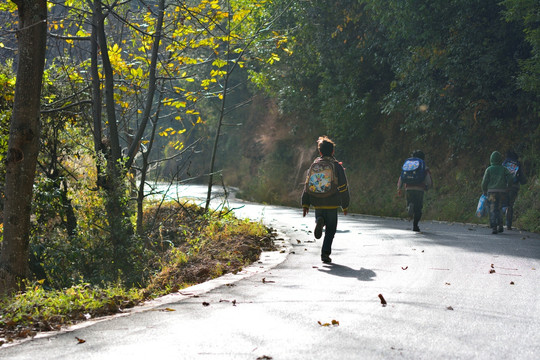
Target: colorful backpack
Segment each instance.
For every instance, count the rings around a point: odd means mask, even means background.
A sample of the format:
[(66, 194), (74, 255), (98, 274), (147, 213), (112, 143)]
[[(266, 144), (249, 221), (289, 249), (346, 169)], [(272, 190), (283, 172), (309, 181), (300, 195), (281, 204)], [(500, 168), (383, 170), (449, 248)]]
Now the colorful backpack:
[(401, 177), (403, 184), (420, 184), (424, 181), (426, 174), (426, 168), (424, 160), (416, 157), (411, 157), (406, 160), (402, 166)]
[(518, 182), (518, 178), (517, 174), (519, 169), (519, 163), (515, 161), (510, 159), (506, 159), (503, 163), (502, 165), (506, 167), (509, 170), (513, 177), (513, 182), (516, 183)]
[(311, 165), (308, 171), (306, 179), (306, 191), (311, 195), (317, 197), (327, 197), (336, 193), (338, 185), (338, 181), (335, 168), (335, 160), (327, 157), (323, 157), (315, 160)]

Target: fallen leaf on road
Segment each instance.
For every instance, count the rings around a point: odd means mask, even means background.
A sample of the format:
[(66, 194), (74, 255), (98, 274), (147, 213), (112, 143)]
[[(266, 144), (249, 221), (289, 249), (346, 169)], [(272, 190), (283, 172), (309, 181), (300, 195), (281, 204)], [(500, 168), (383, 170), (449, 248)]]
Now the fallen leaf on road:
[(76, 337), (75, 337), (77, 340), (79, 345), (80, 344), (87, 342), (86, 341), (86, 340)]
[(259, 357), (255, 360), (269, 360), (274, 359), (270, 356), (264, 355)]
[(298, 244), (299, 244), (303, 243), (301, 241), (297, 239), (298, 240), (296, 240)]
[(512, 281), (511, 280), (510, 285), (514, 285), (516, 284)]
[(378, 296), (380, 299), (381, 303), (383, 306), (383, 307), (387, 305), (387, 303), (385, 299), (382, 294), (379, 294)]
[(333, 320), (329, 323), (323, 323), (320, 321), (318, 321), (318, 324), (321, 326), (326, 327), (335, 326), (339, 326), (339, 321), (335, 320)]
[(263, 278), (262, 281), (264, 283), (275, 283), (275, 281), (266, 280), (266, 278)]
[(445, 285), (452, 285), (448, 282), (446, 282)]
[(207, 302), (203, 302), (202, 305), (204, 306), (208, 306), (211, 304)]
[(167, 308), (161, 310), (161, 311), (166, 312), (172, 312), (177, 310), (170, 308), (167, 307)]
[(406, 267), (402, 267), (401, 266), (402, 270), (407, 270), (408, 268), (408, 266), (404, 266)]
[(448, 310), (454, 311), (452, 310), (454, 310), (452, 306), (448, 306), (447, 309)]
[(312, 266), (312, 268), (318, 269), (318, 266)]
[(494, 264), (491, 264), (491, 268), (494, 268)]
[(493, 269), (492, 269), (488, 272), (491, 274), (497, 272)]

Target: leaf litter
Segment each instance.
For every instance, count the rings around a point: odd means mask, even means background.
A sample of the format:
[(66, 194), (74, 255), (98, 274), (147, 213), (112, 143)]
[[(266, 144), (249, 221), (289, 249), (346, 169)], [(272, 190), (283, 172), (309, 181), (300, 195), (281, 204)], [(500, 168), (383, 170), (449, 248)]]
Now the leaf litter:
[(320, 321), (318, 321), (318, 324), (323, 327), (334, 327), (339, 326), (339, 321), (335, 320), (331, 320), (331, 322), (326, 322), (324, 323)]

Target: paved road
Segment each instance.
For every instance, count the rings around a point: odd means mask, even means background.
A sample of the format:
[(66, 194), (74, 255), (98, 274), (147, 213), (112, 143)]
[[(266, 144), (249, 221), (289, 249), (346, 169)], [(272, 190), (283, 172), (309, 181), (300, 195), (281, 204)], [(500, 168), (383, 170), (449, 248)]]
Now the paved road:
[[(260, 262), (239, 275), (226, 277), (185, 290), (123, 316), (93, 323), (18, 345), (0, 349), (0, 359), (148, 359), (163, 355), (168, 359), (503, 359), (540, 359), (540, 235), (514, 231), (492, 236), (487, 227), (433, 222), (421, 222), (423, 233), (413, 233), (408, 221), (355, 215), (340, 216), (331, 264), (320, 263), (320, 239), (315, 242), (312, 233), (313, 213), (302, 219), (300, 209), (281, 208), (247, 205), (236, 212), (256, 218), (262, 214), (267, 222), (287, 235), (282, 252), (264, 253)], [(379, 293), (388, 304), (382, 306)], [(79, 345), (76, 336), (87, 341)]]

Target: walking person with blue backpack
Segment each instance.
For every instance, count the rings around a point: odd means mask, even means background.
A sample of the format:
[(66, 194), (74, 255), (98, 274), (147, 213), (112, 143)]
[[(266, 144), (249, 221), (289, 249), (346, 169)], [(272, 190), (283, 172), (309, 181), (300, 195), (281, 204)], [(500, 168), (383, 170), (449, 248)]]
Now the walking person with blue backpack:
[(321, 251), (321, 261), (328, 264), (332, 261), (330, 257), (333, 240), (337, 230), (338, 212), (338, 208), (342, 208), (344, 215), (347, 215), (350, 198), (347, 179), (342, 164), (335, 159), (334, 154), (335, 146), (334, 142), (324, 135), (317, 140), (319, 156), (315, 159), (308, 170), (301, 200), (304, 218), (309, 212), (310, 205), (315, 208), (315, 215), (316, 223), (314, 234), (316, 239), (322, 238), (322, 231), (325, 227), (325, 234)]
[(520, 162), (517, 153), (512, 150), (508, 150), (506, 154), (506, 159), (504, 160), (502, 165), (506, 167), (510, 172), (512, 176), (513, 181), (507, 192), (506, 200), (503, 205), (503, 213), (506, 218), (506, 222), (507, 230), (511, 230), (513, 221), (513, 210), (515, 202), (517, 198), (520, 187), (520, 185), (523, 185), (527, 183), (527, 179), (525, 175)]
[(402, 166), (402, 170), (397, 184), (398, 196), (402, 194), (401, 190), (405, 188), (406, 193), (407, 209), (409, 217), (413, 219), (413, 231), (418, 232), (420, 231), (419, 224), (422, 215), (424, 192), (433, 187), (433, 182), (431, 173), (425, 162), (425, 155), (423, 151), (419, 150), (414, 150), (408, 160), (407, 158)]
[(511, 173), (506, 167), (502, 165), (503, 161), (503, 157), (498, 151), (494, 151), (490, 157), (490, 165), (485, 171), (481, 185), (483, 193), (487, 196), (489, 204), (489, 218), (490, 226), (492, 229), (492, 234), (503, 233), (503, 217), (502, 206), (506, 201), (508, 189), (513, 184), (513, 177)]

